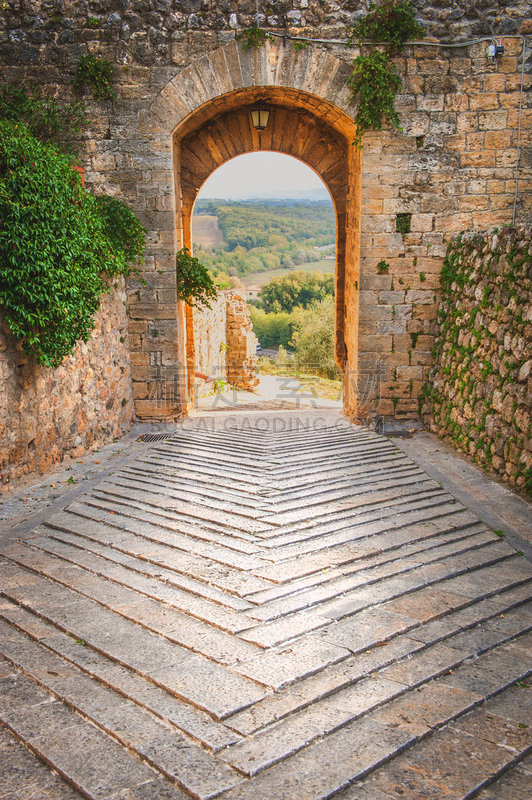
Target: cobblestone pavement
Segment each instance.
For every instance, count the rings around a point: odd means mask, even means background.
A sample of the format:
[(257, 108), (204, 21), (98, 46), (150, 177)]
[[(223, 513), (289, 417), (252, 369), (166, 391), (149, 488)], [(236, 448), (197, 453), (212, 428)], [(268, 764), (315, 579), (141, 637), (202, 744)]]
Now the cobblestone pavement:
[(96, 798), (100, 800), (181, 800), (188, 797), (234, 800), (313, 800), (337, 796), (346, 800), (525, 800), (532, 797), (532, 689), (528, 677), (532, 670), (532, 565), (512, 541), (501, 538), (390, 440), (347, 423), (333, 411), (313, 414), (242, 417), (235, 426), (201, 416), (106, 474), (30, 530), (10, 529), (0, 548), (0, 796), (4, 800)]

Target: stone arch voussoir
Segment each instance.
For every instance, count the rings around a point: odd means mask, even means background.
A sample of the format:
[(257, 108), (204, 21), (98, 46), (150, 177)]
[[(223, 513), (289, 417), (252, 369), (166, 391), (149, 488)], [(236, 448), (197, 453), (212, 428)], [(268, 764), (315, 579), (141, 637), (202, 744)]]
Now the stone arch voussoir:
[(284, 45), (282, 39), (276, 39), (257, 49), (244, 50), (241, 44), (234, 42), (222, 46), (203, 56), (176, 74), (159, 93), (150, 106), (144, 122), (153, 132), (169, 135), (192, 114), (205, 105), (226, 95), (255, 87), (277, 87), (281, 89), (298, 90), (315, 98), (315, 103), (324, 102), (331, 116), (330, 123), (342, 126), (339, 121), (353, 116), (353, 109), (350, 104), (351, 94), (347, 82), (351, 69), (350, 64), (341, 60), (317, 44), (296, 52), (292, 44)]

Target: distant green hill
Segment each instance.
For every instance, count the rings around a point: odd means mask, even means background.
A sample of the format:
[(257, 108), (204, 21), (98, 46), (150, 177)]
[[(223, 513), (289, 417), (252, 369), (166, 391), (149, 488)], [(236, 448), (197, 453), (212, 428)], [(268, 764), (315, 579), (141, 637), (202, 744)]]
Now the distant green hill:
[[(193, 220), (193, 236), (195, 254), (205, 266), (211, 269), (216, 278), (218, 273), (241, 276), (279, 269), (305, 269), (305, 264), (319, 261), (324, 256), (315, 249), (335, 242), (336, 222), (333, 206), (329, 203), (295, 202), (291, 205), (267, 202), (235, 202), (204, 200), (196, 204)], [(214, 220), (215, 216), (224, 241), (217, 244), (214, 235), (209, 238), (208, 231), (214, 232)], [(204, 217), (210, 218), (208, 223)]]

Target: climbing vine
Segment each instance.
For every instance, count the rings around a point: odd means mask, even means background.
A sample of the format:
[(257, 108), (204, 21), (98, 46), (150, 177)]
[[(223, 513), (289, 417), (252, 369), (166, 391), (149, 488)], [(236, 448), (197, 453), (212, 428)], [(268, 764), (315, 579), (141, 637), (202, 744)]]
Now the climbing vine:
[(75, 75), (72, 84), (75, 90), (82, 91), (87, 84), (92, 90), (93, 96), (96, 101), (112, 100), (116, 102), (117, 96), (112, 86), (112, 80), (114, 72), (114, 67), (110, 62), (102, 58), (89, 54), (80, 58), (77, 64)]
[(378, 4), (370, 2), (368, 14), (358, 20), (350, 30), (349, 44), (356, 42), (361, 44), (365, 41), (371, 42), (373, 46), (384, 45), (386, 52), (391, 55), (401, 52), (407, 41), (424, 35), (424, 30), (415, 17), (415, 11), (409, 0), (383, 0)]
[[(357, 21), (355, 25), (349, 28), (347, 46), (370, 44), (370, 53), (361, 54), (354, 59), (352, 72), (348, 84), (352, 91), (352, 100), (358, 104), (355, 120), (358, 130), (352, 143), (362, 149), (364, 133), (368, 130), (382, 130), (383, 124), (389, 123), (401, 131), (400, 120), (395, 108), (395, 98), (403, 83), (391, 58), (402, 51), (406, 42), (424, 36), (424, 30), (415, 17), (415, 11), (410, 0), (382, 0), (378, 3), (370, 3), (368, 13)], [(272, 36), (255, 22), (250, 28), (242, 30), (235, 38), (244, 41), (243, 50), (261, 47)], [(307, 47), (307, 41), (291, 36), (296, 51)]]
[(210, 300), (215, 300), (217, 296), (216, 288), (207, 270), (196, 257), (191, 256), (188, 250), (185, 246), (176, 254), (177, 293), (178, 299), (183, 300), (191, 306), (199, 308), (203, 306), (211, 309)]
[(0, 303), (6, 323), (13, 335), (21, 342), (26, 353), (35, 357), (37, 362), (45, 366), (55, 368), (71, 353), (78, 339), (87, 342), (94, 327), (94, 314), (99, 306), (101, 294), (111, 287), (105, 277), (128, 273), (134, 261), (143, 255), (145, 230), (127, 206), (112, 198), (97, 198), (82, 188), (79, 176), (72, 168), (70, 156), (58, 153), (54, 144), (44, 143), (35, 138), (25, 125), (0, 119)]
[(367, 56), (360, 55), (355, 59), (351, 76), (348, 80), (348, 84), (352, 90), (353, 98), (358, 100), (358, 107), (355, 119), (357, 131), (353, 144), (362, 149), (363, 134), (368, 130), (382, 130), (383, 122), (390, 122), (396, 129), (401, 129), (399, 117), (395, 109), (395, 97), (401, 87), (401, 80), (393, 63), (389, 59), (387, 55), (375, 49)]
[(359, 54), (353, 61), (353, 71), (348, 81), (352, 94), (353, 101), (358, 101), (358, 107), (355, 119), (358, 131), (353, 142), (361, 149), (364, 133), (368, 130), (382, 130), (383, 123), (388, 122), (401, 131), (400, 121), (395, 108), (395, 97), (402, 87), (401, 79), (391, 57), (401, 52), (406, 41), (423, 36), (424, 30), (415, 18), (415, 12), (409, 0), (383, 0), (378, 5), (370, 3), (368, 14), (361, 18), (350, 30), (349, 44), (353, 45), (356, 41), (361, 47), (364, 41), (371, 41), (371, 49), (368, 55)]
[(85, 103), (77, 100), (60, 105), (52, 95), (43, 95), (39, 86), (33, 82), (26, 86), (22, 86), (1, 82), (0, 87), (0, 119), (24, 124), (30, 133), (41, 142), (53, 143), (60, 152), (72, 154), (78, 150), (76, 141), (87, 122)]

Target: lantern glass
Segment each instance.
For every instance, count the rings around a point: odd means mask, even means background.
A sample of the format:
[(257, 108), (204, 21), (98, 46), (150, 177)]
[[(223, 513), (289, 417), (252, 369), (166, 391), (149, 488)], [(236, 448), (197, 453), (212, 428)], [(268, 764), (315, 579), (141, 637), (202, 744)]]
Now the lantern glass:
[(250, 110), (251, 117), (254, 128), (259, 131), (263, 131), (267, 126), (269, 121), (270, 111), (269, 109), (262, 107), (258, 107)]

